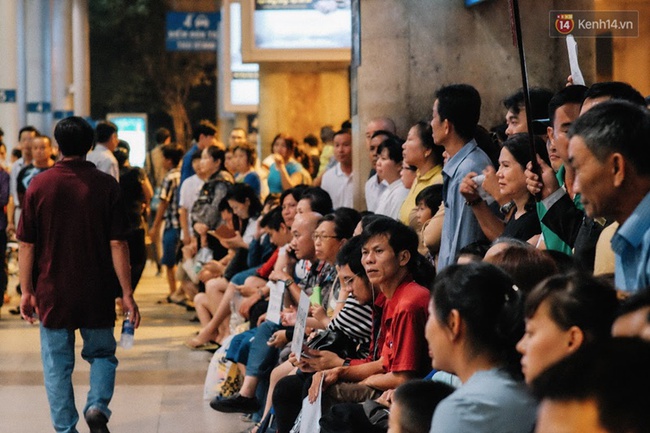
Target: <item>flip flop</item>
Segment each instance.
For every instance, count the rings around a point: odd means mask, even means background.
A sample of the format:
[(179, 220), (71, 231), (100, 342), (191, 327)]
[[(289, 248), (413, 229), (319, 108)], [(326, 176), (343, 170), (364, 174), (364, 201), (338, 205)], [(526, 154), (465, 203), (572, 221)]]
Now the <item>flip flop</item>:
[(214, 341), (209, 341), (209, 342), (198, 345), (193, 345), (188, 341), (184, 343), (186, 347), (187, 347), (193, 350), (202, 350), (209, 351), (213, 352), (217, 350), (222, 346), (218, 343)]

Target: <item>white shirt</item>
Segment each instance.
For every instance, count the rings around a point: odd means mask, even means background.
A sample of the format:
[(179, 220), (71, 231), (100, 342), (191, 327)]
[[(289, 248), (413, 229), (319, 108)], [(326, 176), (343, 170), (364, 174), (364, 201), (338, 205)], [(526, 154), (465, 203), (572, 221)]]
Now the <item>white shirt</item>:
[(367, 208), (368, 211), (375, 212), (379, 205), (379, 199), (386, 189), (388, 185), (383, 181), (379, 183), (377, 174), (375, 174), (369, 178), (365, 185), (365, 196)]
[(340, 207), (353, 207), (354, 199), (354, 191), (353, 172), (348, 176), (343, 172), (339, 162), (335, 166), (329, 169), (324, 173), (321, 184), (322, 189), (329, 193), (332, 200), (333, 208), (336, 209)]
[(198, 199), (201, 189), (204, 184), (204, 182), (199, 176), (195, 174), (186, 179), (181, 185), (179, 196), (179, 206), (187, 210), (187, 221), (189, 229), (191, 235), (193, 235), (193, 231), (190, 214), (195, 201)]
[(119, 182), (119, 169), (117, 161), (112, 152), (102, 144), (97, 143), (94, 149), (87, 154), (86, 160), (94, 163), (99, 170), (112, 176)]
[(17, 208), (21, 206), (18, 198), (17, 189), (17, 178), (19, 173), (23, 167), (25, 167), (24, 159), (22, 157), (17, 160), (11, 165), (10, 174), (10, 193), (14, 200), (14, 203)]
[(402, 180), (398, 178), (398, 179), (386, 187), (385, 191), (381, 195), (378, 200), (378, 205), (374, 213), (384, 215), (395, 219), (399, 219), (400, 211), (404, 201), (409, 193), (409, 189), (404, 186)]

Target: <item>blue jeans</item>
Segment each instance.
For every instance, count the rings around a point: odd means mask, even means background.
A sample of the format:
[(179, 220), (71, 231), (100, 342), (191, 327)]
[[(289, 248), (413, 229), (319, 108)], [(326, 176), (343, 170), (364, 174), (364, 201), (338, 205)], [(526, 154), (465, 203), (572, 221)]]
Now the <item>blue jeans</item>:
[[(44, 380), (47, 393), (52, 421), (56, 432), (77, 433), (76, 427), (79, 417), (75, 406), (74, 393), (71, 377), (75, 362), (75, 331), (66, 329), (50, 329), (40, 325), (41, 352), (44, 374)], [(115, 356), (116, 344), (112, 327), (95, 329), (84, 328), (80, 329), (83, 341), (82, 358), (90, 364), (90, 387), (83, 413), (92, 408), (97, 409), (109, 418), (111, 414), (108, 406), (113, 394), (115, 382), (115, 373), (118, 362)]]
[(279, 350), (267, 344), (270, 337), (277, 331), (282, 328), (278, 325), (269, 321), (265, 321), (256, 328), (255, 336), (250, 342), (250, 346), (248, 358), (246, 365), (246, 375), (257, 377), (261, 379), (268, 377), (278, 361)]

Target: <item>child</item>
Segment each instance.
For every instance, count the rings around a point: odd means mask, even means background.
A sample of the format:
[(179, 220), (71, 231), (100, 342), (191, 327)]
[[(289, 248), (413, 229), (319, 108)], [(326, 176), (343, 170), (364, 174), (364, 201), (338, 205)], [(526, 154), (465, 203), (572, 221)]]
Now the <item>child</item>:
[[(415, 203), (417, 207), (416, 214), (418, 225), (422, 227), (419, 236), (420, 243), (419, 252), (424, 255), (433, 263), (434, 257), (437, 249), (430, 251), (431, 244), (429, 233), (433, 227), (429, 227), (442, 203), (442, 184), (436, 184), (425, 188), (416, 196)], [(438, 232), (438, 237), (441, 235)], [(439, 238), (437, 243), (439, 245)]]

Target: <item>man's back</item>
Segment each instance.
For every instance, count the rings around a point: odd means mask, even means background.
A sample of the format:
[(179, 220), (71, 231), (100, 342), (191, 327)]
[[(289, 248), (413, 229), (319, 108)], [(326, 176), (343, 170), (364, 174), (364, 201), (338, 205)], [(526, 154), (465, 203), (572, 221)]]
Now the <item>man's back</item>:
[(120, 199), (119, 185), (113, 178), (95, 169), (92, 164), (80, 160), (60, 161), (51, 169), (34, 178), (25, 196), (23, 212), (18, 232), (19, 240), (35, 244), (34, 280), (42, 324), (51, 328), (104, 327), (113, 326), (115, 318), (114, 299), (119, 293), (119, 287), (112, 263), (110, 241), (124, 236), (124, 214)]

